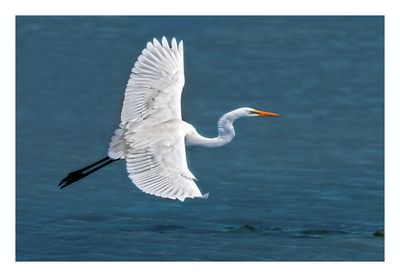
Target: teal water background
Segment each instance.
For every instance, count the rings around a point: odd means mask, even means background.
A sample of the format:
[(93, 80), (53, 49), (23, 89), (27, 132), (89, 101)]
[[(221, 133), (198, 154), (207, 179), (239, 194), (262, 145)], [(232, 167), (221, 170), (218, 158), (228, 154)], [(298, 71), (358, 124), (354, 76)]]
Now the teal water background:
[[(384, 260), (384, 238), (373, 234), (384, 226), (384, 17), (16, 17), (16, 23), (16, 259), (20, 261), (97, 260), (149, 261), (210, 260), (290, 261), (295, 260)], [(61, 191), (57, 187), (58, 182), (67, 172), (84, 166), (105, 156), (110, 138), (118, 124), (125, 86), (134, 63), (147, 41), (163, 35), (184, 40), (186, 81), (182, 101), (183, 117), (205, 136), (216, 136), (216, 121), (224, 112), (244, 106), (268, 110), (283, 114), (281, 118), (257, 118), (241, 119), (235, 123), (236, 137), (229, 145), (218, 149), (188, 148), (188, 166), (198, 179), (201, 192), (210, 192), (209, 200), (188, 200), (183, 203), (157, 198), (140, 192), (129, 180), (122, 160)]]

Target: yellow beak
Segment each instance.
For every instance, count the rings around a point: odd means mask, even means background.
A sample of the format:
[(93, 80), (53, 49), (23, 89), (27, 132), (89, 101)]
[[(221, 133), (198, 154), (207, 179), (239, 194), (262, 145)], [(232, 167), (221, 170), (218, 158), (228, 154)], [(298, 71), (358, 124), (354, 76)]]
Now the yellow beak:
[(258, 114), (260, 116), (280, 116), (280, 114), (271, 112), (265, 111), (254, 109), (254, 113)]

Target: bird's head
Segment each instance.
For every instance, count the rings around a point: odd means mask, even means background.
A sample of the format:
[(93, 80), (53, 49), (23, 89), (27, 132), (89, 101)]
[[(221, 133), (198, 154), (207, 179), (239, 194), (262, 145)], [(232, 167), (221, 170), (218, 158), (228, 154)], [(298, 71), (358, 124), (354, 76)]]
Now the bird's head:
[(276, 113), (254, 109), (255, 108), (242, 107), (244, 108), (239, 108), (229, 112), (225, 114), (220, 118), (220, 122), (224, 123), (224, 124), (228, 123), (232, 125), (234, 121), (240, 118), (247, 117), (261, 116), (265, 117), (267, 116), (271, 116), (276, 117), (281, 115)]
[(245, 113), (245, 116), (263, 116), (261, 117), (271, 116), (275, 117), (280, 116), (280, 114), (272, 112), (259, 110), (258, 109), (250, 108), (242, 108)]

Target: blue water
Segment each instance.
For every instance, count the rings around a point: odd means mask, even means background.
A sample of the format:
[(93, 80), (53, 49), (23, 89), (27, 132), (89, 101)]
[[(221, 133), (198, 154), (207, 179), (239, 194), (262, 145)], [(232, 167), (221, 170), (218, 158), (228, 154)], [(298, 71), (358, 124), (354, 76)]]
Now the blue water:
[[(384, 260), (384, 238), (373, 234), (384, 227), (384, 17), (16, 17), (17, 126), (16, 153), (16, 259), (20, 261), (65, 260), (172, 260), (278, 260)], [(61, 191), (56, 186), (68, 171), (80, 168), (105, 156), (110, 138), (118, 124), (125, 86), (134, 62), (148, 40), (164, 35), (184, 40), (186, 82), (182, 102), (184, 119), (195, 126), (202, 135), (215, 136), (218, 116), (242, 105), (281, 113), (281, 118), (247, 118), (235, 122), (236, 136), (230, 145), (217, 149), (192, 148), (188, 150), (189, 168), (199, 180), (199, 186), (203, 193), (210, 192), (209, 200), (171, 201), (144, 194), (133, 185), (127, 176), (124, 161), (119, 161)]]

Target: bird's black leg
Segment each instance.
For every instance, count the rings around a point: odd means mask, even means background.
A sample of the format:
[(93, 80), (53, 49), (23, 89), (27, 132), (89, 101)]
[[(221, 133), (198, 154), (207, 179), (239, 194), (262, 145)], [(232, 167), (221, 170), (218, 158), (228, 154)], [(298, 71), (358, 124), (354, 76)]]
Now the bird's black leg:
[(58, 185), (61, 189), (85, 177), (96, 171), (113, 162), (117, 160), (112, 159), (108, 157), (106, 157), (90, 165), (75, 171), (68, 173), (68, 175), (64, 178), (61, 181)]
[(86, 170), (87, 170), (96, 165), (106, 161), (110, 159), (108, 156), (96, 162), (78, 170), (68, 173), (68, 175), (63, 179), (61, 181), (59, 185), (59, 186), (66, 181), (74, 176), (77, 176), (81, 174)]

